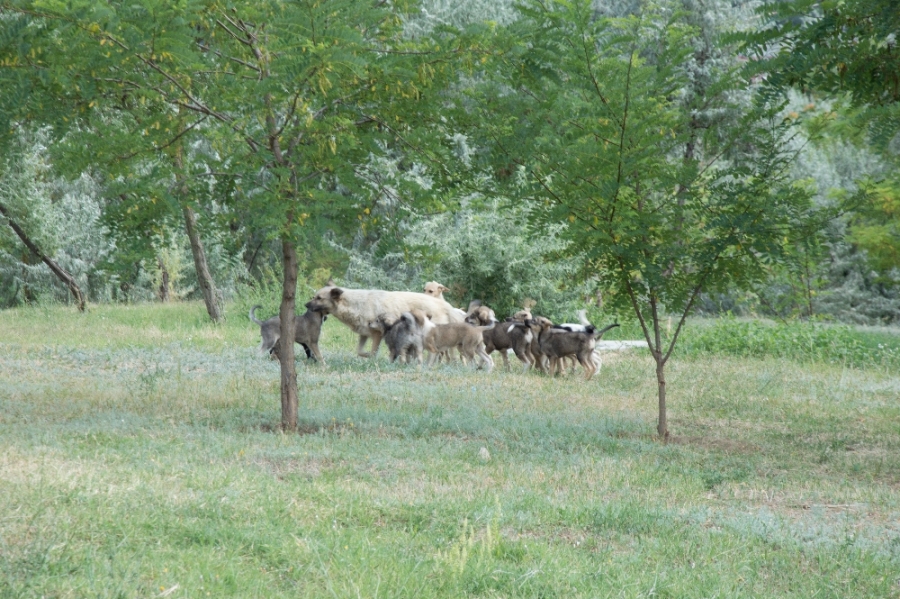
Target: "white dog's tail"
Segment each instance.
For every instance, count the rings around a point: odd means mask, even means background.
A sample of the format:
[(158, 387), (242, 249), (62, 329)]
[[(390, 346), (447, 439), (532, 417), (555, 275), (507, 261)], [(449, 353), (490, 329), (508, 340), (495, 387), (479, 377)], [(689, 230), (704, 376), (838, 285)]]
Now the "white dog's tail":
[(262, 307), (259, 305), (254, 305), (250, 310), (249, 315), (249, 319), (255, 323), (260, 326), (264, 323), (255, 317), (255, 310)]

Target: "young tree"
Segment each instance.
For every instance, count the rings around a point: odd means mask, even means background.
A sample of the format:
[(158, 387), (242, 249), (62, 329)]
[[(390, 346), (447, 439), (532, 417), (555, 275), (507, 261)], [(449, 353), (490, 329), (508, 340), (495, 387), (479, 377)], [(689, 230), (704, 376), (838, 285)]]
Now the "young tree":
[[(791, 236), (801, 231), (808, 207), (809, 191), (790, 184), (787, 167), (791, 157), (783, 141), (791, 125), (779, 115), (778, 106), (747, 99), (746, 85), (732, 64), (707, 65), (702, 86), (690, 77), (696, 56), (698, 29), (684, 24), (681, 11), (645, 8), (623, 19), (596, 17), (590, 1), (548, 3), (537, 0), (523, 5), (523, 18), (514, 25), (515, 44), (506, 52), (506, 92), (484, 100), (493, 110), (486, 122), (501, 121), (493, 130), (497, 157), (528, 191), (544, 223), (567, 223), (563, 234), (570, 242), (570, 253), (583, 256), (582, 276), (598, 276), (611, 289), (605, 296), (612, 305), (634, 311), (656, 363), (659, 415), (657, 431), (661, 438), (668, 438), (665, 366), (700, 292), (747, 284), (762, 275), (764, 264), (779, 260)], [(671, 314), (678, 322), (670, 336), (664, 323)]]
[[(157, 0), (144, 0), (124, 5), (107, 5), (82, 0), (61, 5), (55, 2), (16, 2), (21, 14), (36, 14), (59, 29), (57, 39), (91, 40), (106, 50), (105, 60), (80, 73), (82, 86), (98, 79), (117, 84), (121, 95), (138, 95), (149, 102), (214, 123), (207, 134), (217, 151), (230, 157), (231, 167), (244, 189), (243, 210), (252, 216), (252, 226), (280, 239), (284, 266), (281, 314), (282, 425), (287, 429), (296, 428), (298, 397), (292, 332), (298, 271), (296, 240), (302, 238), (303, 229), (319, 218), (354, 223), (368, 212), (353, 193), (358, 184), (357, 168), (371, 154), (398, 143), (418, 150), (442, 138), (440, 127), (423, 135), (420, 125), (438, 121), (440, 82), (456, 75), (449, 59), (461, 56), (457, 43), (437, 37), (403, 37), (403, 15), (413, 4), (361, 3), (350, 0), (317, 0), (245, 2), (225, 6), (202, 0), (175, 5)], [(150, 127), (166, 126), (162, 119)]]

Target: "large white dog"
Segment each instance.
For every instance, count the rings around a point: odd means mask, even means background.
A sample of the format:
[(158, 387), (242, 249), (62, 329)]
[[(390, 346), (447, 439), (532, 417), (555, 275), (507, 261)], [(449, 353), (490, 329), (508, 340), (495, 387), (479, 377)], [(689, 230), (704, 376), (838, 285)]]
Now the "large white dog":
[[(421, 293), (374, 290), (347, 289), (334, 286), (327, 286), (317, 291), (313, 298), (306, 305), (307, 309), (329, 313), (359, 334), (358, 355), (365, 357), (377, 355), (383, 332), (379, 329), (373, 329), (369, 325), (378, 321), (380, 316), (389, 322), (397, 321), (402, 313), (417, 309), (421, 310), (436, 324), (463, 322), (465, 315), (443, 300)], [(371, 352), (364, 352), (363, 349), (370, 336), (372, 339)]]

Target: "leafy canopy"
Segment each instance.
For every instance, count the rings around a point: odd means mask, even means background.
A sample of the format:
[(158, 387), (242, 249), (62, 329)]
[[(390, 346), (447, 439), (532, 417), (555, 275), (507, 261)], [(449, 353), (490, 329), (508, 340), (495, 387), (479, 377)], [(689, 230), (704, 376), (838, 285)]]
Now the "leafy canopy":
[[(693, 58), (694, 29), (684, 25), (678, 12), (648, 9), (635, 16), (621, 19), (595, 18), (590, 2), (525, 4), (518, 38), (524, 42), (511, 48), (504, 58), (514, 64), (507, 86), (520, 92), (499, 97), (492, 104), (497, 114), (504, 105), (525, 118), (504, 120), (495, 130), (500, 149), (496, 158), (514, 164), (528, 193), (539, 206), (540, 223), (568, 223), (565, 233), (572, 254), (584, 254), (582, 276), (600, 274), (612, 289), (612, 300), (620, 307), (634, 308), (638, 317), (651, 323), (663, 309), (675, 314), (686, 313), (699, 292), (749, 282), (763, 275), (763, 265), (779, 259), (789, 236), (796, 232), (809, 207), (807, 190), (790, 184), (787, 165), (792, 157), (784, 142), (791, 125), (779, 115), (780, 106), (746, 100), (736, 67), (713, 73), (702, 98), (682, 101), (689, 87), (688, 64)], [(699, 102), (725, 116), (714, 126), (702, 126), (690, 104)]]

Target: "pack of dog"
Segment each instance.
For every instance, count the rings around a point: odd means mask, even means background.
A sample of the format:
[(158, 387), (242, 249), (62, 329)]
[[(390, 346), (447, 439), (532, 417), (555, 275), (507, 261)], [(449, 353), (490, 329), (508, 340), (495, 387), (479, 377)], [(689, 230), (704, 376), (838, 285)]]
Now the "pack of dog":
[[(476, 368), (485, 368), (489, 373), (495, 366), (490, 354), (499, 351), (506, 370), (511, 370), (507, 353), (511, 350), (523, 365), (523, 372), (535, 368), (550, 375), (565, 372), (565, 363), (580, 364), (588, 381), (600, 370), (601, 362), (596, 346), (598, 340), (618, 323), (599, 329), (589, 322), (583, 309), (578, 312), (578, 323), (555, 324), (543, 316), (534, 316), (528, 308), (514, 314), (504, 322), (499, 322), (493, 310), (474, 299), (467, 311), (452, 307), (442, 296), (448, 288), (434, 281), (425, 284), (423, 293), (346, 289), (330, 285), (318, 291), (306, 305), (307, 313), (295, 317), (295, 341), (304, 347), (308, 356), (324, 363), (318, 344), (322, 323), (330, 313), (360, 335), (357, 353), (361, 356), (375, 356), (382, 338), (388, 348), (391, 360), (422, 365), (424, 349), (429, 351), (428, 365), (432, 367), (439, 358), (449, 357), (450, 350), (457, 349), (463, 362), (471, 361)], [(262, 339), (260, 351), (277, 355), (280, 321), (278, 315), (263, 322), (255, 318), (256, 305), (250, 311), (250, 319), (260, 327)], [(362, 352), (369, 337), (373, 340), (371, 352)]]
[(562, 368), (562, 359), (573, 356), (584, 369), (586, 380), (590, 380), (600, 367), (600, 363), (595, 356), (596, 341), (601, 338), (605, 332), (620, 325), (616, 323), (599, 330), (592, 325), (583, 325), (584, 329), (575, 331), (564, 328), (556, 328), (545, 319), (539, 324), (540, 329), (537, 340), (541, 353), (549, 359), (548, 374), (553, 375)]

